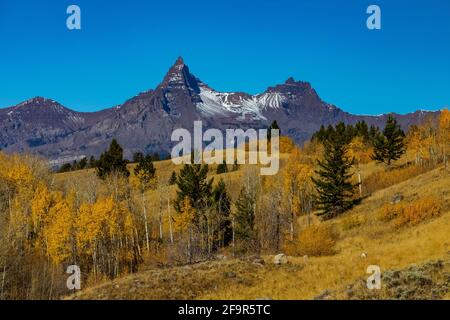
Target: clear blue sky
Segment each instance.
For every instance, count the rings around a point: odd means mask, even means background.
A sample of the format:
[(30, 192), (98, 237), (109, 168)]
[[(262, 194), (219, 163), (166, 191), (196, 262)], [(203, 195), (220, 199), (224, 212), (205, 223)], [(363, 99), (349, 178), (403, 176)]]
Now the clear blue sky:
[[(34, 1), (0, 0), (0, 107), (10, 106), (37, 95), (52, 98), (71, 108), (81, 111), (92, 111), (116, 105), (142, 91), (153, 88), (161, 81), (166, 71), (180, 54), (184, 57), (192, 72), (217, 90), (230, 91), (262, 92), (269, 86), (283, 82), (290, 76), (310, 82), (324, 100), (350, 112), (362, 114), (376, 114), (393, 111), (403, 113), (421, 109), (436, 110), (450, 105), (450, 0), (372, 0), (300, 0), (246, 1), (242, 0), (176, 1), (150, 1), (46, 0)], [(366, 7), (371, 4), (378, 4), (382, 11), (382, 31), (369, 31), (366, 27)], [(66, 7), (71, 4), (79, 4), (82, 14), (82, 31), (69, 31), (66, 27)]]

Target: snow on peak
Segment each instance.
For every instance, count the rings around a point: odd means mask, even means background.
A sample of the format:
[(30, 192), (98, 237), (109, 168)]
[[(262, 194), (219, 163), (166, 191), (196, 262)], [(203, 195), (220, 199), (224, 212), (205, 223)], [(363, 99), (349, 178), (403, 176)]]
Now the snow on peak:
[(281, 93), (275, 92), (268, 92), (257, 95), (249, 95), (231, 92), (229, 93), (217, 92), (205, 86), (200, 86), (200, 94), (201, 102), (197, 103), (197, 109), (206, 115), (209, 116), (220, 114), (226, 115), (231, 113), (236, 114), (241, 114), (241, 117), (249, 116), (255, 119), (264, 120), (268, 120), (262, 115), (262, 111), (269, 108), (276, 109), (280, 108), (286, 99)]

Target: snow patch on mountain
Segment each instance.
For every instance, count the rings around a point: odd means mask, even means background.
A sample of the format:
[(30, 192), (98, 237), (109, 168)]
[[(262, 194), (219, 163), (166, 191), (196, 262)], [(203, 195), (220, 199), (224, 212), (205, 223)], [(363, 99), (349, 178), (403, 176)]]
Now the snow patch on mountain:
[(196, 104), (197, 109), (207, 116), (226, 115), (230, 113), (239, 114), (242, 115), (238, 118), (245, 119), (249, 116), (256, 120), (268, 120), (261, 114), (266, 108), (279, 109), (287, 99), (283, 95), (277, 92), (269, 92), (257, 95), (244, 95), (232, 92), (226, 93), (222, 92), (218, 92), (206, 87), (200, 87), (200, 94), (201, 102)]

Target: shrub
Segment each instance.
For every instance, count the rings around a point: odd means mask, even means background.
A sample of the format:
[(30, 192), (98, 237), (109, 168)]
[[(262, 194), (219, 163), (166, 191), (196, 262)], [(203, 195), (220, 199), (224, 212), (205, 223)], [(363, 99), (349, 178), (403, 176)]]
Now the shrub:
[(321, 223), (309, 227), (302, 231), (299, 236), (299, 250), (302, 255), (319, 256), (330, 255), (334, 254), (334, 247), (336, 243), (337, 235), (334, 229), (331, 225)]
[(385, 222), (390, 221), (399, 216), (403, 211), (405, 207), (405, 203), (398, 203), (396, 204), (385, 204), (378, 212), (377, 216), (378, 220)]
[(381, 221), (390, 221), (392, 220), (396, 228), (406, 225), (416, 225), (440, 214), (441, 208), (441, 203), (436, 197), (428, 196), (414, 201), (410, 203), (388, 204), (383, 206), (378, 213), (377, 218)]
[(438, 198), (432, 197), (427, 197), (420, 199), (413, 202), (408, 206), (406, 206), (394, 221), (395, 227), (400, 227), (404, 225), (415, 225), (439, 215), (441, 210), (441, 204)]

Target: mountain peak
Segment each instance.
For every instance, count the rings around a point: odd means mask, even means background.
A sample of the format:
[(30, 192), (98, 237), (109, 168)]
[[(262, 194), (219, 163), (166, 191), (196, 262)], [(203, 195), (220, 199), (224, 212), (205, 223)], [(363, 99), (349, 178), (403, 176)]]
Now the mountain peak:
[(189, 89), (199, 93), (199, 86), (198, 86), (201, 81), (196, 78), (195, 76), (190, 73), (189, 68), (185, 63), (183, 58), (181, 56), (177, 58), (175, 63), (168, 71), (164, 78), (162, 83), (161, 83), (160, 87), (168, 89)]
[(293, 77), (289, 77), (285, 82), (285, 84), (295, 84), (296, 82), (294, 78)]
[(31, 107), (36, 106), (49, 106), (60, 105), (59, 103), (51, 99), (46, 98), (41, 96), (36, 96), (20, 103), (14, 107), (22, 107), (27, 106)]
[(176, 61), (174, 65), (175, 66), (180, 65), (184, 65), (184, 60), (182, 56), (179, 56)]

